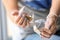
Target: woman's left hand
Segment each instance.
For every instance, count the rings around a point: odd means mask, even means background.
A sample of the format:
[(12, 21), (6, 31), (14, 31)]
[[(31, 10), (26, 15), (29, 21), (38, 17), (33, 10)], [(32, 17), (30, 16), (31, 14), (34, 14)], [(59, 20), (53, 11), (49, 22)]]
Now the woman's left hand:
[(49, 38), (55, 33), (57, 29), (56, 20), (55, 16), (48, 18), (47, 19), (45, 23), (45, 27), (40, 30), (41, 32), (41, 36), (44, 37)]

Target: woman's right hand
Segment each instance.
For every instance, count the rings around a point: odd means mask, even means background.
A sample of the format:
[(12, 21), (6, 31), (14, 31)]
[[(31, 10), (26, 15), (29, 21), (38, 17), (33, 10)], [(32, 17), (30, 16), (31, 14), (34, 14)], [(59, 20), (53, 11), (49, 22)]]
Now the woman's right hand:
[(14, 20), (12, 21), (18, 25), (18, 26), (23, 27), (27, 26), (29, 23), (31, 21), (26, 18), (27, 15), (28, 17), (27, 13), (16, 11), (11, 14), (12, 19), (10, 20)]

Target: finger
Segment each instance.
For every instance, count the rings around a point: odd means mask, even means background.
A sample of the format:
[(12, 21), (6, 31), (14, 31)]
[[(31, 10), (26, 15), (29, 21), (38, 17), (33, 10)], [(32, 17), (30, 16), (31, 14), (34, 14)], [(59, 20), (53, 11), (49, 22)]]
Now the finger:
[(17, 16), (18, 14), (18, 10), (16, 10), (11, 13), (13, 16)]
[(49, 29), (44, 29), (44, 31), (51, 35), (52, 35), (56, 32), (56, 28), (57, 29), (55, 24), (48, 30)]
[(43, 29), (46, 33), (51, 34), (52, 34), (51, 30), (45, 28)]
[(19, 21), (18, 24), (22, 25), (24, 21), (25, 17), (25, 15), (23, 15)]
[(19, 11), (19, 14), (16, 20), (16, 23), (18, 23), (21, 17), (24, 17), (26, 15), (24, 13), (20, 13)]
[(29, 27), (30, 23), (29, 20), (27, 20), (27, 24)]
[(41, 31), (41, 35), (44, 37), (49, 38), (51, 36), (49, 34), (43, 31), (42, 33)]
[(24, 29), (27, 24), (27, 19), (25, 17), (25, 19), (23, 23), (22, 26)]
[(18, 23), (20, 19), (23, 15), (24, 14), (19, 11), (19, 14), (16, 20), (16, 23)]
[(19, 15), (18, 17), (17, 17), (15, 22), (18, 23), (21, 18)]
[(47, 31), (47, 32), (43, 30), (46, 28), (41, 28), (40, 30), (42, 38), (43, 37), (49, 38), (51, 34), (47, 33), (50, 31)]
[(18, 22), (22, 16), (24, 14), (22, 8), (20, 11), (19, 9), (19, 14), (16, 20), (16, 22)]
[(49, 34), (50, 35), (53, 33), (49, 30), (45, 28), (41, 28), (40, 31), (41, 33), (43, 31)]
[(50, 30), (53, 34), (56, 32), (57, 28), (55, 24), (53, 25), (52, 26)]

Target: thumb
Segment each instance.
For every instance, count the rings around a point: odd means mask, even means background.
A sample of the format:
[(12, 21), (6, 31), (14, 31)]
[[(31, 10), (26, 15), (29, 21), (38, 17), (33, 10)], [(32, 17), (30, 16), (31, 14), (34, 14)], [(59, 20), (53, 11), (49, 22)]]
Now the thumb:
[(16, 10), (12, 12), (12, 14), (13, 16), (17, 16), (18, 14), (18, 10)]

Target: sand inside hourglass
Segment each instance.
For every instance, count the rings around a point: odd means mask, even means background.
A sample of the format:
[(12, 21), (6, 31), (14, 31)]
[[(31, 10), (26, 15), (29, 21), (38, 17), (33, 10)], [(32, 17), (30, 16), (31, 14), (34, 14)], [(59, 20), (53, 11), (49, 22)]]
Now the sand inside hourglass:
[(32, 17), (30, 16), (25, 16), (30, 22), (32, 19)]

